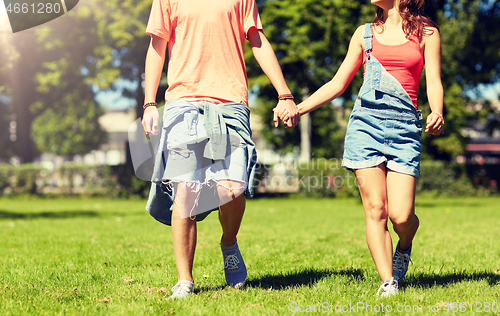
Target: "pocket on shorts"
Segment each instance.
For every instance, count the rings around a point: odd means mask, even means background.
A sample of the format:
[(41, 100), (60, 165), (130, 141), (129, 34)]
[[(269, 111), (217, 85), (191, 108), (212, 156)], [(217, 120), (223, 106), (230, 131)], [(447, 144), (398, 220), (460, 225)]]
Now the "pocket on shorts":
[(184, 114), (184, 122), (186, 125), (186, 127), (188, 135), (192, 136), (197, 134), (197, 129), (198, 119), (199, 113), (196, 111), (189, 111)]
[[(229, 156), (233, 156), (230, 158), (237, 158), (235, 161), (237, 164), (246, 165), (246, 157), (247, 145), (239, 136), (233, 135), (228, 135), (228, 150), (227, 155)], [(235, 159), (231, 159), (229, 160), (233, 160)]]
[(417, 134), (418, 138), (420, 138), (422, 134), (423, 128), (423, 122), (421, 120), (417, 120), (419, 121), (416, 121), (412, 124), (415, 129), (415, 133)]
[(400, 126), (401, 126), (400, 134), (401, 136), (408, 137), (417, 141), (420, 141), (422, 132), (422, 122), (420, 121), (411, 120), (407, 121), (402, 121)]
[(353, 109), (350, 115), (348, 122), (347, 128), (348, 130), (351, 125), (352, 125), (354, 120), (355, 120), (357, 114), (357, 110), (355, 109)]

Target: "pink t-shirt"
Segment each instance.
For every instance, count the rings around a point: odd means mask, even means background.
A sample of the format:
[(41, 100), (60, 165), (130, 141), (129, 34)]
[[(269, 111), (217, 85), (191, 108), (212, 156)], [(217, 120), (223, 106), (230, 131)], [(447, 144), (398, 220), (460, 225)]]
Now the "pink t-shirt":
[(169, 86), (165, 96), (166, 101), (181, 99), (204, 100), (216, 103), (231, 102), (237, 102), (248, 105), (248, 87), (244, 54), (245, 40), (249, 29), (254, 27), (262, 31), (262, 27), (255, 0), (154, 0), (146, 32), (151, 35), (156, 35), (168, 41), (169, 62), (168, 66), (167, 81)]

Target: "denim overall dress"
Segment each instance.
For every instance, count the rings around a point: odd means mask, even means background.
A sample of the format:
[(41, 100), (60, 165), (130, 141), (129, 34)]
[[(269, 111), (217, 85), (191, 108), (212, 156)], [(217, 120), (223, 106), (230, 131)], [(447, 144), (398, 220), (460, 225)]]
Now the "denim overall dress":
[(371, 53), (372, 49), (372, 22), (365, 25), (364, 41), (366, 57), (366, 65), (363, 84), (360, 90), (348, 123), (345, 139), (342, 166), (347, 169), (352, 170), (373, 167), (385, 163), (387, 168), (393, 171), (419, 177), (420, 173), (421, 136), (422, 132), (422, 112), (416, 109), (410, 97), (398, 80), (393, 77)]

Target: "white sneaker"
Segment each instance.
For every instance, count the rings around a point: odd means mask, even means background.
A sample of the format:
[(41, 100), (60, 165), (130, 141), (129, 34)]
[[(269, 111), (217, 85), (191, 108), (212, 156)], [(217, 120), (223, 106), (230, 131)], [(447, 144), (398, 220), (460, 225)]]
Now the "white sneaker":
[(191, 282), (187, 280), (182, 280), (177, 282), (177, 284), (173, 286), (171, 290), (174, 293), (168, 299), (184, 298), (188, 296), (189, 294), (193, 292), (194, 283)]
[[(382, 297), (387, 297), (398, 294), (398, 282), (393, 278), (395, 277), (390, 277), (392, 278), (385, 281), (384, 281), (377, 292), (377, 296), (378, 295)], [(383, 291), (382, 292), (382, 293), (379, 292)]]

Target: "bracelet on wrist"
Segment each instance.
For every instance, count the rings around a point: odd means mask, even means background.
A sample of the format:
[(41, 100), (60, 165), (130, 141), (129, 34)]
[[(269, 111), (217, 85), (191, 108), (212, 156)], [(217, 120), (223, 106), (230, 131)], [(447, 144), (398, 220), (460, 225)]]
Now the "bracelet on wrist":
[(155, 106), (156, 108), (157, 104), (156, 102), (150, 102), (143, 105), (143, 109), (144, 111), (147, 107), (154, 106)]
[(282, 94), (278, 96), (278, 100), (294, 100), (294, 98), (292, 94)]

